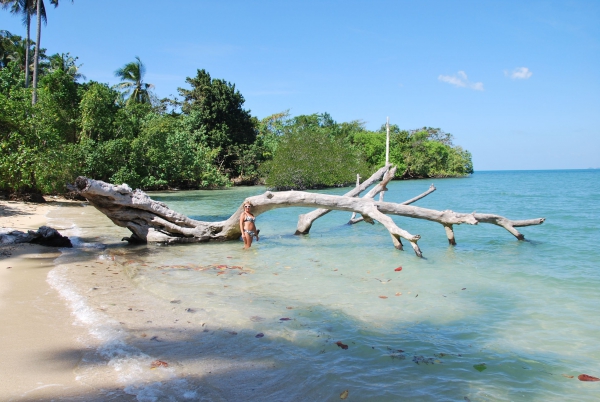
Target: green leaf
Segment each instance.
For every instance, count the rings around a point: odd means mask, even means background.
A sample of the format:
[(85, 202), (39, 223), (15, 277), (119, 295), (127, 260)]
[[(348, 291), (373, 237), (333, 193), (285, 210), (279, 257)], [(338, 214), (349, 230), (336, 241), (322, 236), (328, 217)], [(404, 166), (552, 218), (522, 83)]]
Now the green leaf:
[(481, 363), (473, 366), (477, 371), (482, 372), (487, 369), (487, 367), (485, 363)]

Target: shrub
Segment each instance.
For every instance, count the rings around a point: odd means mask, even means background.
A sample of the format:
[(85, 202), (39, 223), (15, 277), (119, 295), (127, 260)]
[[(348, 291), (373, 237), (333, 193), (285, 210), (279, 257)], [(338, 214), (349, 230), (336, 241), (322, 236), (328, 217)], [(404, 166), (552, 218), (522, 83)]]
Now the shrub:
[(262, 166), (263, 171), (267, 177), (266, 182), (267, 186), (281, 190), (286, 189), (302, 189), (342, 186), (354, 183), (356, 174), (367, 175), (369, 170), (367, 164), (363, 161), (358, 152), (341, 138), (333, 138), (324, 130), (317, 127), (306, 126), (288, 132), (282, 137), (273, 160), (266, 163)]

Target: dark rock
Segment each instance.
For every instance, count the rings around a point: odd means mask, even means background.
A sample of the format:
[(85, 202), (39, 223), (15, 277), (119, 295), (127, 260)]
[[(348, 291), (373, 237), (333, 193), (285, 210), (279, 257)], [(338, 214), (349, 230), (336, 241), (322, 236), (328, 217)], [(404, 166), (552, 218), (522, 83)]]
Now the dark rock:
[(25, 201), (35, 203), (46, 203), (46, 201), (42, 194), (34, 193), (33, 193), (26, 195), (25, 200)]
[(30, 242), (33, 238), (33, 236), (29, 234), (19, 231), (8, 228), (0, 229), (0, 244), (4, 245), (7, 244), (13, 244)]
[(14, 193), (10, 195), (10, 199), (16, 201), (20, 201), (36, 203), (46, 203), (46, 201), (42, 195), (38, 193)]
[(35, 244), (38, 244), (51, 247), (72, 247), (72, 244), (69, 238), (61, 235), (58, 231), (50, 227), (44, 226), (39, 228), (37, 232), (32, 231), (28, 231), (28, 234), (34, 238), (28, 242)]

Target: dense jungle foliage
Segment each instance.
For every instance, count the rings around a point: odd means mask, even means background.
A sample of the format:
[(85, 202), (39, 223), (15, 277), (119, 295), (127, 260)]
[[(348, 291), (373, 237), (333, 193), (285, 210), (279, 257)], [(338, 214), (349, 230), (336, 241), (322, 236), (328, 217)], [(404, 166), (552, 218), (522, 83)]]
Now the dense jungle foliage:
[[(156, 99), (151, 84), (143, 82), (145, 67), (139, 58), (116, 70), (115, 75), (123, 81), (114, 87), (94, 81), (83, 82), (76, 59), (67, 53), (47, 56), (41, 48), (36, 102), (32, 104), (32, 88), (26, 85), (23, 38), (0, 30), (0, 190), (11, 192), (63, 193), (66, 185), (80, 175), (148, 190), (175, 188), (181, 189), (222, 187), (237, 184), (265, 183), (273, 189), (301, 189), (348, 185), (355, 182), (357, 173), (366, 178), (385, 163), (385, 125), (377, 132), (370, 131), (359, 121), (337, 123), (327, 113), (297, 116), (284, 112), (259, 120), (244, 108), (244, 98), (234, 85), (224, 80), (212, 78), (206, 70), (197, 70), (195, 76), (186, 78), (186, 87), (179, 89), (179, 98)], [(452, 136), (439, 129), (427, 128), (407, 131), (391, 126), (390, 161), (398, 166), (397, 179), (462, 176), (473, 172), (470, 152), (452, 144)]]

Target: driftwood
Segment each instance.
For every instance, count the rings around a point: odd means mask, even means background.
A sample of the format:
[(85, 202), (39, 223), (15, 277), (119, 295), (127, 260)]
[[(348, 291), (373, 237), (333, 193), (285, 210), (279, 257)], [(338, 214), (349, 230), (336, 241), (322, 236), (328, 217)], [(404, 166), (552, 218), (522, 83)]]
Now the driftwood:
[[(392, 167), (388, 164), (376, 172), (368, 179), (361, 184), (359, 184), (357, 179), (357, 186), (352, 190), (343, 195), (349, 197), (356, 197), (374, 183), (383, 177), (383, 180), (363, 198), (373, 198), (374, 196), (369, 197), (369, 194), (376, 190), (375, 194), (385, 189), (385, 185), (392, 179), (396, 171), (396, 167)], [(299, 215), (299, 218), (295, 235), (308, 234), (313, 222), (317, 219), (331, 211), (331, 209), (320, 208), (305, 214)]]
[(395, 203), (375, 201), (371, 198), (358, 198), (347, 196), (338, 196), (298, 191), (268, 192), (260, 195), (247, 198), (227, 221), (209, 222), (193, 220), (168, 208), (166, 204), (153, 200), (141, 190), (133, 190), (125, 184), (115, 185), (79, 176), (71, 189), (75, 190), (119, 226), (128, 228), (133, 234), (127, 241), (178, 243), (195, 242), (204, 242), (214, 240), (236, 240), (240, 238), (239, 220), (243, 204), (249, 201), (253, 206), (253, 214), (257, 216), (270, 210), (285, 207), (317, 207), (327, 210), (339, 210), (360, 213), (366, 221), (378, 221), (390, 232), (396, 248), (402, 249), (401, 237), (410, 242), (417, 256), (421, 257), (422, 253), (417, 243), (421, 235), (414, 235), (398, 227), (388, 215), (395, 215), (432, 221), (442, 224), (445, 228), (450, 244), (455, 244), (452, 226), (458, 224), (467, 224), (490, 223), (503, 227), (520, 240), (525, 237), (514, 228), (523, 226), (538, 225), (544, 222), (544, 218), (514, 221), (498, 215), (471, 213), (459, 213), (448, 210), (440, 211)]
[[(431, 184), (428, 190), (421, 194), (408, 200), (401, 203), (399, 205), (409, 205), (423, 198), (436, 190), (435, 185)], [(363, 198), (368, 198), (373, 199), (377, 194), (381, 192), (386, 191), (385, 186), (387, 183), (384, 177), (384, 181), (382, 181), (383, 185), (381, 186), (379, 185), (373, 188), (370, 192), (366, 194)], [(355, 224), (360, 222), (365, 219), (362, 217), (356, 218), (356, 213), (353, 213), (350, 220), (347, 224)], [(392, 171), (390, 179), (393, 178), (396, 169), (394, 168), (393, 173)], [(382, 197), (380, 197), (380, 201), (382, 201)]]

